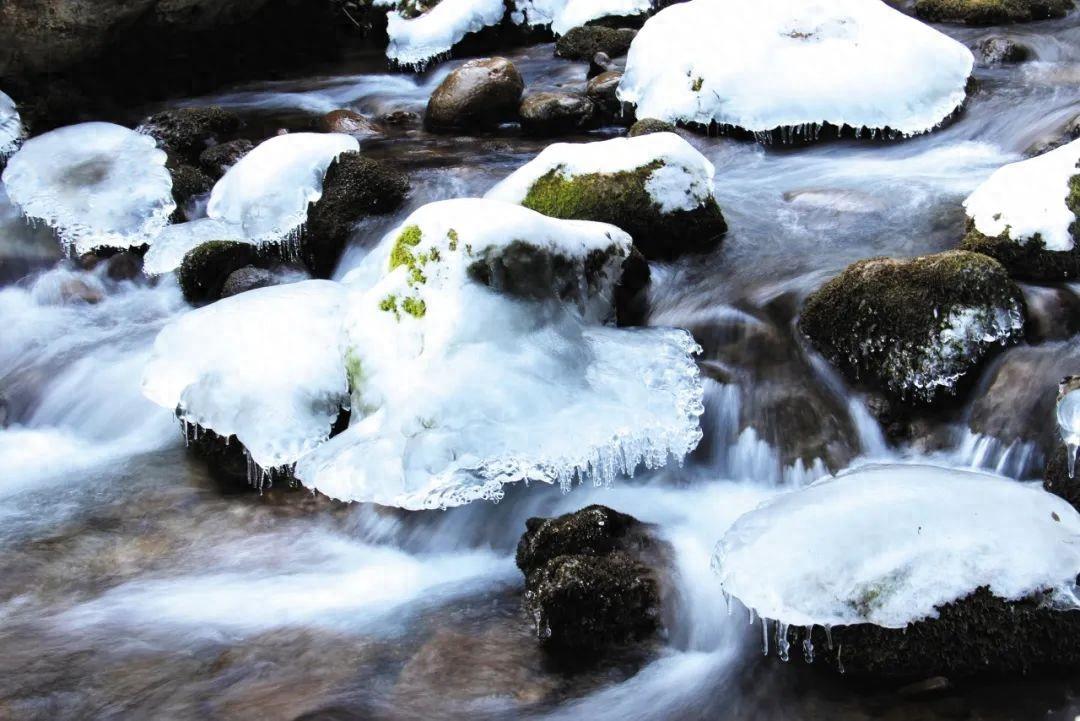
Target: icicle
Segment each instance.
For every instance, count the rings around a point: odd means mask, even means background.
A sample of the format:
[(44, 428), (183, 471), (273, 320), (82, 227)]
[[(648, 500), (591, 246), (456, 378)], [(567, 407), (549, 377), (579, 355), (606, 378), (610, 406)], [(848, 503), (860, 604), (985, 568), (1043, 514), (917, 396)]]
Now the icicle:
[(778, 621), (776, 631), (778, 652), (780, 659), (784, 662), (788, 662), (790, 657), (790, 644), (787, 638), (789, 624)]
[(1074, 441), (1070, 441), (1066, 443), (1066, 449), (1068, 465), (1068, 473), (1070, 479), (1074, 477), (1076, 457), (1078, 450), (1080, 450), (1080, 444)]
[(767, 618), (762, 617), (761, 621), (762, 627), (763, 655), (767, 657), (769, 654), (769, 622)]
[(845, 670), (841, 660), (842, 644), (837, 650), (837, 662), (838, 670), (840, 674), (844, 674)]
[(824, 627), (827, 643), (828, 650), (832, 651), (834, 647), (833, 642), (831, 631), (831, 626), (827, 624), (822, 627)]
[(811, 664), (814, 662), (814, 647), (811, 639), (812, 631), (812, 625), (807, 632), (807, 634), (802, 643), (803, 652), (806, 663)]
[(755, 612), (753, 608), (748, 608), (749, 616), (749, 623), (752, 627), (755, 623)]

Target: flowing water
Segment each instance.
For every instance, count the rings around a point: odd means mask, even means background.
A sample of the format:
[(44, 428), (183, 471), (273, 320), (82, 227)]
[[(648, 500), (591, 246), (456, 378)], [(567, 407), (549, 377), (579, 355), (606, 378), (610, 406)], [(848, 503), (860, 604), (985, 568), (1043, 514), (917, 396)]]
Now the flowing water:
[[(987, 369), (972, 406), (924, 432), (909, 448), (890, 449), (859, 396), (800, 340), (793, 325), (801, 298), (852, 261), (875, 255), (907, 256), (954, 247), (964, 231), (960, 200), (997, 167), (1056, 135), (1080, 109), (1080, 12), (1063, 19), (1009, 30), (1038, 56), (1023, 65), (976, 69), (979, 86), (959, 120), (934, 134), (902, 142), (835, 142), (812, 147), (767, 147), (725, 138), (690, 138), (717, 166), (716, 192), (731, 229), (720, 251), (653, 268), (649, 324), (689, 327), (705, 348), (706, 406), (703, 443), (687, 464), (601, 488), (514, 488), (501, 503), (414, 514), (336, 504), (302, 491), (225, 495), (189, 455), (173, 418), (140, 396), (139, 373), (158, 329), (186, 309), (174, 281), (140, 284), (60, 267), (10, 282), (57, 257), (50, 238), (22, 224), (0, 196), (0, 236), (6, 268), (0, 293), (0, 390), (6, 400), (0, 446), (0, 719), (279, 719), (530, 718), (651, 719), (1074, 718), (1080, 711), (1079, 684), (1068, 678), (963, 684), (929, 699), (855, 684), (821, 669), (761, 657), (761, 630), (739, 606), (729, 610), (708, 563), (714, 544), (736, 517), (767, 498), (834, 470), (871, 460), (916, 460), (988, 468), (1020, 478), (1038, 477), (1046, 447), (1008, 421), (1018, 406), (1041, 408), (1075, 342), (1057, 336), (1038, 348), (1009, 351)], [(519, 606), (522, 581), (512, 556), (527, 517), (568, 512), (597, 501), (654, 523), (675, 550), (675, 573), (663, 640), (586, 672), (566, 673), (546, 666)], [(253, 136), (309, 127), (317, 115), (345, 106), (370, 114), (400, 110), (421, 112), (428, 96), (456, 60), (421, 76), (386, 73), (361, 56), (319, 75), (236, 88), (211, 97), (178, 99), (166, 105), (217, 103), (241, 111)], [(487, 138), (434, 137), (407, 123), (363, 144), (364, 152), (404, 166), (414, 182), (408, 208), (360, 226), (337, 274), (352, 268), (380, 235), (425, 201), (481, 194), (544, 146), (510, 131)], [(583, 86), (585, 65), (552, 59), (550, 44), (512, 52), (531, 89)], [(990, 402), (1011, 362), (1038, 370), (1006, 388), (1005, 401)], [(990, 32), (946, 27), (946, 31), (972, 46)], [(94, 305), (67, 303), (75, 287), (104, 298)], [(968, 429), (968, 417), (1000, 432), (996, 439)], [(137, 107), (119, 121), (132, 123), (155, 108)], [(1053, 426), (1049, 411), (1035, 425)]]

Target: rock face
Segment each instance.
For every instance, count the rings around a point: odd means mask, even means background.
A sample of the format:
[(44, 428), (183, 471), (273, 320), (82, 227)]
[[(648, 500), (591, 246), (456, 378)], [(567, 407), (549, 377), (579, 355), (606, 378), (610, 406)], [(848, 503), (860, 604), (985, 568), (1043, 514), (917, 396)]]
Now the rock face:
[(310, 206), (301, 251), (305, 264), (316, 277), (327, 277), (333, 272), (354, 223), (363, 216), (388, 213), (399, 207), (407, 194), (409, 186), (408, 178), (402, 173), (378, 161), (363, 157), (359, 153), (349, 152), (341, 155), (327, 171), (323, 184), (323, 194), (319, 201)]
[(199, 246), (185, 255), (178, 274), (179, 284), (186, 300), (194, 305), (199, 305), (219, 299), (225, 282), (233, 272), (252, 263), (256, 256), (256, 248), (248, 243), (232, 241), (212, 241)]
[(514, 64), (505, 58), (495, 57), (469, 61), (449, 74), (430, 97), (424, 120), (428, 130), (490, 130), (502, 123), (516, 119), (525, 83)]
[(1011, 343), (1021, 338), (1026, 313), (1022, 295), (1000, 264), (987, 256), (963, 251), (953, 251), (903, 260), (876, 257), (855, 263), (806, 299), (799, 326), (816, 348), (854, 380), (875, 385), (895, 399), (928, 405), (954, 390), (957, 382), (969, 374), (995, 347)]
[(661, 582), (654, 569), (666, 551), (651, 535), (647, 526), (630, 516), (599, 505), (595, 505), (555, 518), (531, 518), (517, 548), (516, 563), (526, 577), (525, 608), (536, 621), (537, 636), (542, 648), (563, 662), (578, 663), (594, 659), (612, 646), (649, 637), (660, 627)]
[(171, 155), (191, 164), (198, 164), (203, 151), (213, 144), (235, 133), (240, 128), (240, 119), (236, 114), (216, 106), (175, 109), (156, 114), (145, 121), (139, 129), (157, 140), (160, 147)]
[(988, 25), (1039, 20), (1064, 16), (1073, 6), (1073, 0), (917, 0), (915, 7), (916, 14), (920, 17), (933, 22), (957, 22), (972, 25)]
[(594, 103), (586, 96), (571, 93), (557, 92), (541, 92), (532, 94), (525, 98), (520, 107), (520, 118), (522, 126), (526, 133), (539, 136), (555, 136), (584, 131), (596, 126), (596, 109)]
[(601, 51), (610, 57), (618, 57), (625, 54), (638, 31), (628, 28), (612, 28), (595, 25), (574, 27), (556, 41), (555, 56), (573, 60), (589, 60)]

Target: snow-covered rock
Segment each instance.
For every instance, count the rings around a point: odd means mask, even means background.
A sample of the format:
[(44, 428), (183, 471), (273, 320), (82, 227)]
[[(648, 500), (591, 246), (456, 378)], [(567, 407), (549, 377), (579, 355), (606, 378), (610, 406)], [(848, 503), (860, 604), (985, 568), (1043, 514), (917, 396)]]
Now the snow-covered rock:
[(1076, 140), (1040, 156), (1003, 166), (996, 171), (963, 202), (969, 219), (970, 231), (964, 242), (966, 248), (987, 253), (997, 258), (1019, 276), (1037, 279), (1055, 280), (1080, 275), (1080, 253), (1076, 252), (1076, 235), (1080, 233), (1080, 140)]
[(171, 272), (179, 268), (186, 254), (204, 243), (217, 240), (234, 241), (244, 241), (245, 237), (240, 226), (226, 223), (208, 218), (201, 218), (196, 220), (168, 226), (161, 231), (154, 239), (144, 258), (143, 271), (149, 275), (158, 275)]
[(467, 35), (497, 25), (503, 20), (505, 9), (503, 0), (441, 0), (438, 5), (418, 17), (408, 18), (396, 10), (388, 12), (387, 32), (389, 37), (387, 57), (403, 66), (422, 67), (431, 61), (445, 55)]
[(164, 328), (155, 341), (153, 354), (144, 371), (143, 392), (149, 399), (171, 411), (176, 411), (183, 422), (209, 429), (223, 437), (235, 436), (257, 464), (266, 470), (290, 465), (327, 438), (342, 406), (349, 404), (345, 368), (339, 348), (341, 319), (348, 292), (339, 283), (315, 280), (253, 290), (187, 313)]
[(73, 251), (80, 254), (101, 247), (130, 248), (147, 244), (164, 228), (176, 207), (172, 194), (172, 180), (165, 165), (166, 156), (150, 137), (111, 123), (93, 122), (61, 128), (30, 139), (10, 159), (2, 177), (8, 196), (27, 217), (40, 221), (55, 229), (63, 242)]
[(613, 314), (612, 299), (631, 240), (615, 227), (591, 222), (554, 220), (519, 206), (489, 200), (465, 199), (437, 202), (420, 208), (385, 239), (345, 281), (355, 289), (345, 324), (345, 354), (352, 392), (353, 417), (351, 427), (299, 462), (296, 477), (332, 497), (413, 508), (436, 508), (501, 497), (503, 484), (528, 480), (568, 485), (586, 477), (601, 484), (642, 465), (654, 467), (682, 457), (698, 443), (701, 389), (691, 355), (697, 347), (686, 332), (666, 329), (626, 330), (600, 325)]
[(877, 0), (763, 0), (751, 3), (738, 0), (693, 0), (666, 8), (648, 20), (631, 45), (619, 94), (622, 100), (637, 105), (637, 116), (704, 126), (735, 128), (761, 134), (779, 131), (785, 136), (794, 131), (802, 138), (815, 137), (823, 124), (860, 131), (864, 129), (911, 135), (931, 131), (961, 106), (975, 58), (964, 45)]
[(23, 137), (25, 131), (15, 103), (12, 99), (2, 91), (0, 91), (0, 160), (5, 159), (15, 151)]
[(492, 188), (485, 197), (521, 204), (550, 216), (599, 221), (615, 224), (630, 233), (636, 246), (649, 258), (669, 258), (688, 250), (703, 250), (714, 246), (727, 228), (713, 194), (714, 167), (704, 156), (677, 134), (662, 132), (630, 138), (619, 138), (584, 144), (559, 143), (550, 145), (535, 158)]
[(645, 15), (653, 9), (653, 0), (514, 0), (511, 18), (516, 24), (532, 26), (550, 26), (555, 35), (563, 35), (573, 28), (597, 20), (608, 17), (631, 17)]
[(1051, 590), (1068, 606), (1075, 603), (1072, 593), (1080, 567), (1080, 515), (1065, 501), (1034, 486), (987, 474), (926, 466), (892, 465), (866, 467), (776, 497), (738, 519), (718, 544), (715, 564), (725, 591), (765, 618), (796, 626), (869, 624), (900, 629), (915, 621), (938, 617), (938, 607), (965, 597), (984, 585), (999, 598), (1014, 601)]

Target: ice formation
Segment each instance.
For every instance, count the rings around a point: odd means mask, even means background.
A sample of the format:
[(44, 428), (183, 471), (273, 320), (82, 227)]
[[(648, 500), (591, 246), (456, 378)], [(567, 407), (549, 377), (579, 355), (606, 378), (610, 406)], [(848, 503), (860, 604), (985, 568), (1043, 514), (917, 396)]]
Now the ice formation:
[(28, 140), (9, 160), (2, 179), (9, 197), (27, 217), (42, 221), (56, 230), (62, 240), (76, 253), (84, 253), (101, 246), (122, 248), (135, 247), (148, 243), (167, 223), (176, 206), (172, 196), (172, 180), (165, 166), (166, 154), (157, 148), (154, 139), (118, 125), (100, 122), (92, 122), (61, 128)]
[(143, 377), (143, 394), (166, 409), (177, 412), (182, 421), (209, 429), (224, 437), (235, 436), (264, 470), (290, 465), (328, 437), (333, 423), (348, 398), (344, 363), (338, 350), (343, 306), (348, 294), (342, 285), (329, 281), (313, 280), (249, 291), (189, 312), (165, 327), (157, 338)]
[(498, 24), (502, 21), (505, 11), (503, 0), (442, 0), (438, 5), (420, 16), (408, 20), (396, 11), (389, 11), (387, 29), (389, 44), (387, 50), (387, 57), (404, 66), (422, 66), (431, 60), (446, 54), (467, 35)]
[(653, 9), (653, 0), (514, 0), (511, 18), (517, 24), (533, 26), (550, 25), (553, 32), (557, 35), (564, 34), (573, 28), (601, 18), (622, 16), (627, 17), (644, 15)]
[(185, 255), (191, 250), (206, 242), (218, 240), (227, 240), (244, 241), (245, 237), (240, 226), (226, 223), (208, 218), (201, 218), (193, 221), (166, 226), (153, 240), (144, 258), (143, 272), (152, 275), (157, 275), (171, 272), (179, 268)]
[(1056, 418), (1061, 438), (1065, 445), (1069, 478), (1074, 477), (1077, 451), (1080, 447), (1080, 378), (1071, 375), (1063, 380), (1059, 389), (1059, 395), (1056, 406)]
[(1003, 166), (996, 171), (964, 201), (964, 206), (976, 229), (987, 237), (995, 237), (1007, 232), (1010, 238), (1021, 245), (1038, 235), (1049, 251), (1071, 251), (1074, 247), (1074, 240), (1069, 226), (1077, 220), (1076, 214), (1067, 206), (1066, 199), (1070, 193), (1069, 180), (1080, 173), (1080, 140), (1074, 140), (1066, 145), (1039, 156)]
[(23, 137), (25, 132), (21, 119), (14, 101), (2, 91), (0, 91), (0, 159), (4, 159), (14, 153)]
[(291, 133), (268, 139), (256, 147), (226, 172), (212, 190), (206, 214), (212, 219), (239, 226), (244, 236), (254, 244), (287, 242), (295, 239), (307, 217), (308, 205), (321, 199), (323, 179), (330, 165), (342, 153), (360, 150), (357, 139), (341, 133)]
[(663, 164), (651, 173), (646, 183), (646, 190), (664, 213), (698, 208), (711, 197), (714, 167), (705, 157), (682, 138), (674, 133), (664, 132), (629, 138), (619, 138), (583, 144), (559, 143), (549, 145), (535, 158), (499, 183), (487, 193), (486, 197), (516, 203), (523, 201), (536, 181), (553, 170), (565, 178), (586, 174), (630, 171), (657, 163)]
[(628, 235), (609, 224), (551, 219), (519, 206), (490, 200), (464, 199), (433, 203), (419, 209), (385, 239), (346, 280), (355, 290), (345, 323), (345, 351), (352, 392), (353, 419), (349, 429), (301, 460), (295, 474), (305, 483), (333, 497), (416, 509), (455, 506), (479, 499), (500, 499), (504, 483), (526, 481), (569, 484), (585, 477), (602, 484), (641, 465), (656, 467), (688, 453), (698, 442), (702, 391), (692, 355), (697, 346), (685, 331), (664, 329), (625, 330), (600, 325), (612, 315), (612, 293), (631, 243)]
[(877, 0), (762, 0), (752, 3), (739, 0), (693, 0), (666, 8), (647, 21), (630, 48), (618, 97), (637, 106), (637, 116), (705, 125), (733, 126), (756, 133), (793, 129), (812, 135), (821, 123), (909, 135), (927, 132), (941, 123), (963, 103), (974, 60), (971, 52), (962, 44)]
[(1080, 516), (1066, 501), (1035, 486), (983, 473), (929, 466), (897, 464), (865, 467), (776, 497), (738, 519), (718, 544), (715, 562), (724, 590), (763, 618), (798, 626), (870, 623), (899, 629), (914, 621), (937, 616), (937, 607), (964, 597), (983, 585), (1000, 598), (1016, 600), (1047, 590), (1064, 606), (1075, 606), (1074, 583), (1080, 568)]

